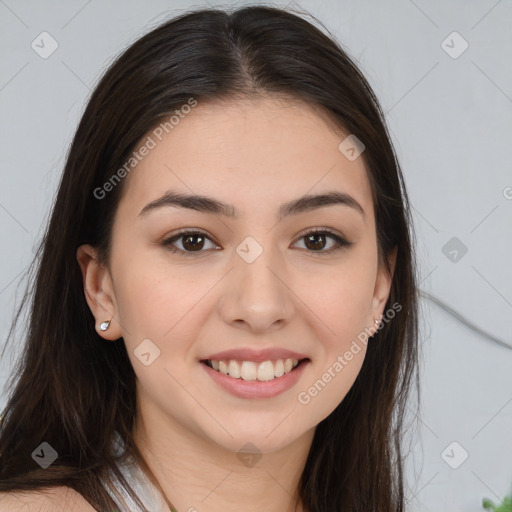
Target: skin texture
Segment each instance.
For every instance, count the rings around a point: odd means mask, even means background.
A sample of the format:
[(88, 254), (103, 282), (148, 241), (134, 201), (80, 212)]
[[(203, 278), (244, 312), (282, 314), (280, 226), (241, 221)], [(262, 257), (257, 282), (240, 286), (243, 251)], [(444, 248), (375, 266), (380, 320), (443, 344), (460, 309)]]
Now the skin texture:
[[(365, 328), (372, 329), (383, 313), (392, 278), (378, 263), (374, 213), (371, 192), (362, 157), (350, 162), (337, 148), (346, 135), (317, 110), (302, 102), (268, 97), (227, 103), (200, 103), (129, 173), (113, 226), (112, 250), (108, 268), (97, 263), (94, 247), (82, 246), (77, 252), (87, 297), (99, 333), (108, 341), (122, 336), (137, 377), (138, 414), (135, 431), (136, 440), (170, 501), (180, 510), (217, 511), (303, 510), (293, 500), (317, 424), (332, 412), (351, 388), (365, 358), (365, 345), (342, 370), (306, 405), (296, 399), (327, 371)], [(241, 347), (290, 349), (307, 355), (310, 360), (297, 384), (279, 395), (264, 399), (245, 399), (232, 396), (214, 383), (199, 360), (219, 351)], [(169, 190), (206, 195), (234, 205), (240, 214), (237, 219), (167, 206), (139, 215), (143, 207)], [(363, 207), (365, 215), (346, 205), (326, 206), (277, 220), (278, 206), (306, 194), (317, 194), (335, 190), (349, 194)], [(207, 237), (200, 248), (188, 255), (174, 254), (160, 243), (184, 228), (203, 231)], [(337, 244), (329, 236), (308, 246), (305, 234), (314, 228), (329, 228), (353, 244), (330, 251)], [(161, 354), (147, 367), (133, 353), (143, 339), (151, 339)], [(264, 250), (250, 265), (235, 250), (250, 235)], [(263, 455), (251, 468), (238, 459), (237, 452), (250, 441)], [(107, 332), (99, 331), (100, 322), (113, 318)], [(174, 247), (184, 250), (185, 238), (176, 239)], [(389, 260), (394, 270), (394, 253)]]
[(42, 491), (35, 491), (0, 493), (0, 510), (3, 512), (95, 512), (95, 510), (81, 495), (72, 489), (67, 487), (62, 486)]

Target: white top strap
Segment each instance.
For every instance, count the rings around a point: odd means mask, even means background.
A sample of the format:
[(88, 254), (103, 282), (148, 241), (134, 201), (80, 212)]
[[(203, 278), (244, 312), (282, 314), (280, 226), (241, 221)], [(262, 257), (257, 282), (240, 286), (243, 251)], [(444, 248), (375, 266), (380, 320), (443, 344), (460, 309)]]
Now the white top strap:
[[(112, 472), (108, 474), (115, 485), (116, 491), (122, 496), (121, 503), (119, 498), (105, 482), (102, 483), (119, 508), (119, 512), (171, 512), (167, 504), (158, 490), (147, 477), (131, 456), (121, 464), (118, 464), (118, 468), (144, 505), (146, 509), (140, 509)], [(114, 453), (119, 454), (124, 450), (124, 445), (120, 436), (116, 431), (116, 439), (114, 442)]]

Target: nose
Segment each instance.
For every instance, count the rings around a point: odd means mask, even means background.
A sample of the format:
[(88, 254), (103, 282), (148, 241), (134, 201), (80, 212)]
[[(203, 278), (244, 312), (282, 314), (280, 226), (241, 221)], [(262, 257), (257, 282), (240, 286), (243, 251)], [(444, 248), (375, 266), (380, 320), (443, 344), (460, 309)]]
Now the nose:
[(224, 283), (222, 294), (218, 304), (223, 321), (233, 326), (256, 332), (266, 332), (281, 328), (289, 321), (294, 311), (293, 300), (293, 294), (287, 282), (288, 275), (285, 266), (278, 256), (277, 252), (269, 248), (265, 248), (255, 260), (246, 259), (235, 252), (233, 256), (233, 267)]

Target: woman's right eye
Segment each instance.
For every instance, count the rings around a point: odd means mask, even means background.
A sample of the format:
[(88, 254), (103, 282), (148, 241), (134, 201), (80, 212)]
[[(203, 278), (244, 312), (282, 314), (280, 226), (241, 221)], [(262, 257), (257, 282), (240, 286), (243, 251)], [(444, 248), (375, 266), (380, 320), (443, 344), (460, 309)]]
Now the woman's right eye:
[[(210, 238), (200, 231), (183, 231), (163, 241), (161, 244), (169, 249), (173, 253), (177, 253), (189, 256), (192, 256), (194, 253), (205, 252), (201, 250), (204, 246), (206, 240), (210, 241), (214, 246), (214, 248), (218, 248), (210, 239)], [(176, 247), (175, 244), (178, 240), (183, 248), (183, 249)]]

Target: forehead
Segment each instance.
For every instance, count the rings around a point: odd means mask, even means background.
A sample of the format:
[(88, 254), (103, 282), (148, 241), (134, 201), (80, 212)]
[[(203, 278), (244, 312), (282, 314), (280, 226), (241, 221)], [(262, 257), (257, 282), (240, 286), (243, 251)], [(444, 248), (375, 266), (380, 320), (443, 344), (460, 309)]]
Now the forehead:
[(170, 189), (188, 193), (206, 194), (239, 206), (240, 212), (255, 208), (260, 211), (307, 193), (313, 194), (335, 189), (352, 195), (363, 207), (368, 214), (373, 214), (371, 191), (364, 162), (361, 157), (351, 161), (342, 154), (338, 147), (348, 134), (339, 127), (322, 111), (301, 101), (279, 98), (260, 98), (232, 101), (199, 103), (195, 107), (173, 118), (173, 124), (157, 127), (143, 138), (141, 145), (151, 147), (126, 178), (121, 208), (138, 208), (137, 214), (145, 204)]

